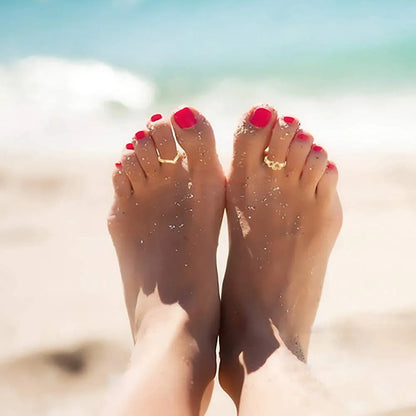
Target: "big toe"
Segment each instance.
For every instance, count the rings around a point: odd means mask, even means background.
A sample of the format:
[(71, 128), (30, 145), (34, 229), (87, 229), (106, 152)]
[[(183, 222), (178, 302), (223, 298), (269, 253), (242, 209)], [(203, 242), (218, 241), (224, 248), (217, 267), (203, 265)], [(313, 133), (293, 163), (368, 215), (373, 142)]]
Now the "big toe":
[(172, 114), (171, 121), (177, 141), (184, 150), (188, 161), (188, 167), (191, 172), (196, 169), (201, 170), (210, 169), (219, 167), (219, 162), (216, 150), (214, 134), (210, 124), (203, 115), (193, 108), (185, 107)]
[(264, 157), (264, 151), (268, 146), (272, 130), (275, 123), (277, 114), (275, 110), (268, 106), (258, 106), (252, 108), (244, 117), (235, 134), (233, 158), (233, 170), (240, 168), (244, 168), (249, 169), (256, 168), (262, 164)]

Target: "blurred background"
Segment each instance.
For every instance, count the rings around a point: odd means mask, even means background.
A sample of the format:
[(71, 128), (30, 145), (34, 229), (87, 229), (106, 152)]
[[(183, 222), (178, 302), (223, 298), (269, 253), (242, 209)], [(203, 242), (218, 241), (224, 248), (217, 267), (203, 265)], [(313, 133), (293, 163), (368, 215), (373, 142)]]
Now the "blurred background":
[[(214, 124), (221, 161), (228, 167), (232, 148), (232, 133), (242, 113), (255, 104), (270, 103), (283, 115), (296, 115), (336, 162), (340, 171), (340, 192), (344, 207), (344, 227), (332, 257), (311, 347), (310, 368), (355, 415), (416, 415), (416, 314), (414, 256), (416, 221), (416, 4), (415, 0), (341, 1), (149, 0), (0, 0), (0, 410), (2, 415), (91, 415), (101, 406), (108, 388), (116, 381), (126, 365), (131, 344), (116, 259), (106, 229), (106, 216), (112, 197), (110, 174), (123, 146), (154, 112), (169, 114), (182, 105), (196, 106)], [(217, 387), (209, 415), (233, 415), (235, 410)], [(222, 231), (218, 255), (219, 271), (223, 274), (227, 253), (226, 229)]]

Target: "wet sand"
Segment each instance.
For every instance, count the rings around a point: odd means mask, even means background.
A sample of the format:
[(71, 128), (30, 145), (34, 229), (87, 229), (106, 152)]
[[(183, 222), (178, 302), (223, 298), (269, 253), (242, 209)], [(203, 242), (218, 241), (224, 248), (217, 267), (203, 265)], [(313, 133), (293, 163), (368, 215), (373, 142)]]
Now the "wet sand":
[[(33, 155), (2, 155), (0, 161), (0, 408), (1, 415), (91, 415), (101, 406), (107, 390), (117, 379), (125, 367), (131, 342), (116, 259), (106, 229), (105, 220), (112, 194), (110, 176), (113, 160), (103, 158), (99, 160), (47, 158)], [(344, 207), (344, 227), (330, 262), (327, 279), (311, 345), (310, 365), (320, 379), (344, 402), (354, 415), (401, 416), (416, 415), (416, 334), (416, 309), (413, 258), (416, 245), (416, 189), (414, 185), (416, 175), (413, 154), (368, 156), (350, 156), (338, 162), (341, 173), (340, 192)], [(217, 387), (208, 415), (234, 415), (233, 405)], [(223, 228), (218, 256), (222, 276), (227, 252), (226, 232)]]

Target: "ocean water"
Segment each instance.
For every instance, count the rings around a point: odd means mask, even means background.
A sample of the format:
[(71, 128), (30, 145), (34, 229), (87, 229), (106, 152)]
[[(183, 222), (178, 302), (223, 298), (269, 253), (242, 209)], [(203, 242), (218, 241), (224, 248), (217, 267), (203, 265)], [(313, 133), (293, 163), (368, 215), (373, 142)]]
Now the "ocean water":
[(30, 0), (8, 1), (0, 0), (0, 149), (15, 151), (26, 149), (30, 151), (101, 154), (117, 151), (154, 112), (168, 114), (181, 105), (194, 105), (210, 119), (216, 130), (220, 153), (224, 160), (230, 157), (232, 132), (241, 114), (254, 104), (266, 102), (276, 106), (280, 113), (298, 116), (307, 130), (336, 157), (351, 152), (416, 151), (416, 2), (408, 0), (297, 1), (293, 2), (229, 0), (221, 1), (111, 0), (97, 1)]

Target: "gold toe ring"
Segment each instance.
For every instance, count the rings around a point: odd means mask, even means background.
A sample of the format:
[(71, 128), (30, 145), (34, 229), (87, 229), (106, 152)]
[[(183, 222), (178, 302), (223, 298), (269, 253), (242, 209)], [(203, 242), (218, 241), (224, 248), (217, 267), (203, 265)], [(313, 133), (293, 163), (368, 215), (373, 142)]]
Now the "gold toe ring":
[(265, 155), (264, 160), (265, 165), (273, 170), (282, 170), (286, 165), (286, 161), (282, 162), (274, 161), (272, 161), (268, 159), (268, 155)]
[(174, 159), (164, 159), (159, 156), (158, 157), (158, 161), (163, 164), (176, 164), (177, 162), (180, 158), (181, 155), (178, 151), (177, 154)]

